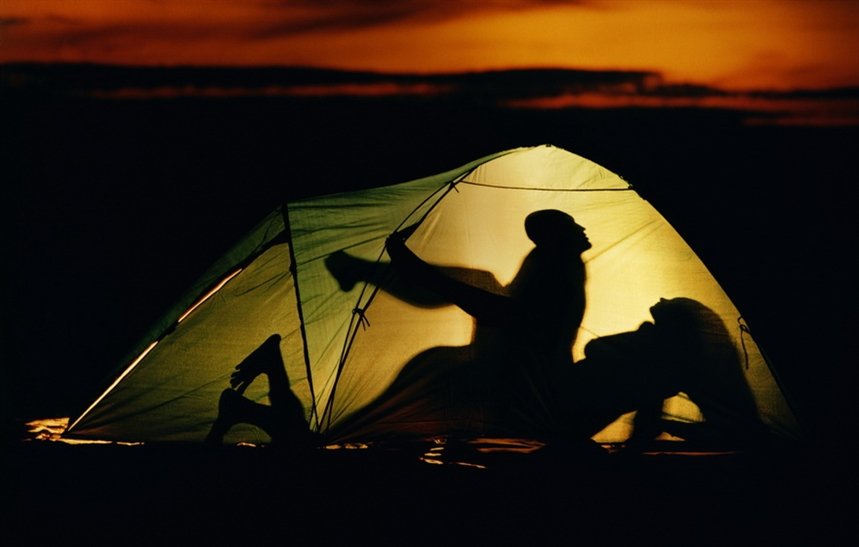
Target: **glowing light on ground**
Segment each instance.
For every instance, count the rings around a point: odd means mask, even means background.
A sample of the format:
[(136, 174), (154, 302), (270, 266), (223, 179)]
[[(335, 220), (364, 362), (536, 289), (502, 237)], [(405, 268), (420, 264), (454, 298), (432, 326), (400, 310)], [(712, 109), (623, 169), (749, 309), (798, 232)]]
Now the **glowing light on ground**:
[(28, 433), (32, 435), (31, 439), (37, 441), (43, 441), (58, 442), (73, 445), (103, 445), (136, 446), (144, 444), (137, 442), (119, 442), (103, 440), (85, 440), (68, 438), (63, 436), (70, 420), (67, 416), (57, 418), (45, 418), (32, 420), (25, 423), (28, 429)]

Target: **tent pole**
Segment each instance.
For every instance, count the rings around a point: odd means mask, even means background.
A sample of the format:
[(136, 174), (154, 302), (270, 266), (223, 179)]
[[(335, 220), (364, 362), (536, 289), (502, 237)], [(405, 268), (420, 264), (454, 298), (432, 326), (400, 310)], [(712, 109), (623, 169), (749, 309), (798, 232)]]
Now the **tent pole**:
[(289, 269), (293, 278), (294, 290), (296, 298), (296, 305), (299, 321), (299, 325), (302, 342), (304, 360), (311, 399), (311, 413), (310, 420), (316, 423), (314, 429), (318, 432), (320, 427), (319, 414), (318, 416), (316, 396), (314, 386), (305, 326), (297, 273), (297, 266), (294, 248), (292, 242), (292, 238), (288, 207), (286, 203), (282, 203), (282, 214), (285, 230), (289, 244), (290, 264)]

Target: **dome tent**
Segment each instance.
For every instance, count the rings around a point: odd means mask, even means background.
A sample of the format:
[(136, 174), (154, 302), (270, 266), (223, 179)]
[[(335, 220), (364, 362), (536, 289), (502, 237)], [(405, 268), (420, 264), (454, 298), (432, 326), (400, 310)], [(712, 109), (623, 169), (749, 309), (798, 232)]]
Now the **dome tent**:
[[(396, 297), (380, 282), (375, 285), (365, 279), (344, 285), (331, 271), (331, 258), (345, 253), (370, 265), (386, 262), (385, 241), (393, 232), (410, 227), (409, 248), (427, 262), (491, 274), (499, 287), (508, 286), (533, 245), (522, 225), (532, 212), (549, 209), (565, 212), (585, 228), (592, 247), (581, 255), (587, 272), (586, 305), (570, 354), (573, 361), (583, 360), (588, 342), (631, 330), (650, 320), (650, 308), (661, 299), (689, 298), (712, 310), (728, 330), (759, 418), (772, 434), (793, 439), (800, 434), (796, 419), (772, 371), (737, 309), (702, 262), (669, 223), (622, 178), (583, 157), (548, 145), (503, 151), (444, 173), (400, 184), (298, 200), (279, 206), (216, 263), (135, 347), (103, 394), (70, 423), (66, 436), (123, 441), (204, 441), (218, 417), (219, 399), (236, 365), (276, 334), (289, 387), (311, 429), (330, 442), (367, 439), (423, 430), (413, 424), (426, 421), (418, 390), (407, 411), (375, 412), (372, 419), (354, 420), (386, 393), (414, 357), (438, 347), (466, 347), (474, 341), (473, 319), (457, 306), (420, 306)], [(664, 417), (683, 423), (696, 423), (707, 419), (687, 394), (678, 392), (663, 402)], [(623, 442), (632, 432), (635, 411), (622, 414), (592, 436), (598, 442)], [(240, 423), (226, 432), (225, 442), (265, 443), (271, 440), (263, 430)], [(270, 389), (259, 380), (242, 389), (244, 397), (266, 404)], [(485, 423), (477, 420), (472, 434), (483, 434)]]

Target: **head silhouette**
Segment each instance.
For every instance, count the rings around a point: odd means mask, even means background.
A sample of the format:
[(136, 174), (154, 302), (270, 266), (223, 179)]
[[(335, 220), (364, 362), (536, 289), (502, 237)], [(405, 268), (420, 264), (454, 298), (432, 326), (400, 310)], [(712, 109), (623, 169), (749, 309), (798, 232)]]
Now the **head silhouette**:
[(691, 354), (701, 351), (718, 340), (718, 344), (723, 345), (726, 341), (730, 345), (730, 339), (719, 317), (710, 309), (694, 299), (682, 297), (668, 299), (662, 298), (650, 308), (650, 312), (659, 333), (667, 339), (671, 339), (673, 345), (676, 350)]
[(573, 217), (561, 211), (553, 209), (544, 209), (529, 214), (525, 221), (525, 230), (527, 235), (535, 244), (538, 248), (553, 249), (568, 251), (583, 252), (592, 246), (585, 233), (585, 229), (576, 223)]
[(682, 297), (668, 299), (662, 298), (649, 309), (656, 325), (664, 331), (670, 331), (676, 335), (691, 339), (715, 338), (729, 340), (730, 338), (722, 321), (714, 311), (698, 301), (690, 298)]

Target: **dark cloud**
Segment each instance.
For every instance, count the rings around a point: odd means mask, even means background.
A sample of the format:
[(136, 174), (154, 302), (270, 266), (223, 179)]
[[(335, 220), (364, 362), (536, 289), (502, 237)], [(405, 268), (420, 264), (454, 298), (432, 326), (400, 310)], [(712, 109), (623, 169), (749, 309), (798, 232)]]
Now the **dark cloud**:
[(7, 27), (22, 26), (30, 23), (32, 21), (30, 19), (19, 17), (0, 17), (0, 28)]
[(71, 25), (80, 24), (84, 21), (58, 15), (50, 15), (38, 18), (30, 17), (0, 16), (0, 28), (5, 27), (14, 27), (50, 24)]
[(36, 38), (39, 46), (52, 50), (71, 47), (93, 52), (103, 52), (124, 49), (132, 51), (139, 49), (140, 44), (160, 42), (190, 43), (196, 40), (211, 38), (226, 38), (239, 32), (228, 26), (178, 22), (138, 21), (125, 20), (94, 24), (85, 21), (55, 16), (29, 21)]
[(257, 14), (261, 18), (235, 22), (213, 21), (149, 21), (117, 20), (97, 22), (55, 14), (34, 18), (12, 16), (0, 17), (0, 28), (26, 27), (32, 30), (32, 36), (17, 36), (18, 45), (28, 42), (38, 43), (48, 48), (82, 48), (102, 52), (119, 50), (135, 41), (146, 43), (171, 41), (184, 42), (207, 39), (216, 39), (232, 42), (264, 40), (285, 36), (306, 35), (317, 33), (333, 33), (375, 28), (390, 25), (443, 21), (470, 14), (532, 9), (536, 7), (592, 3), (597, 0), (477, 0), (465, 2), (429, 0), (256, 0)]
[(465, 2), (429, 0), (325, 0), (321, 1), (307, 0), (266, 0), (264, 4), (273, 9), (273, 22), (265, 26), (256, 33), (258, 37), (265, 38), (286, 34), (298, 34), (325, 31), (342, 31), (369, 28), (397, 22), (421, 22), (445, 20), (465, 14), (480, 12), (531, 9), (538, 7), (564, 5), (582, 5), (593, 0), (478, 0)]

